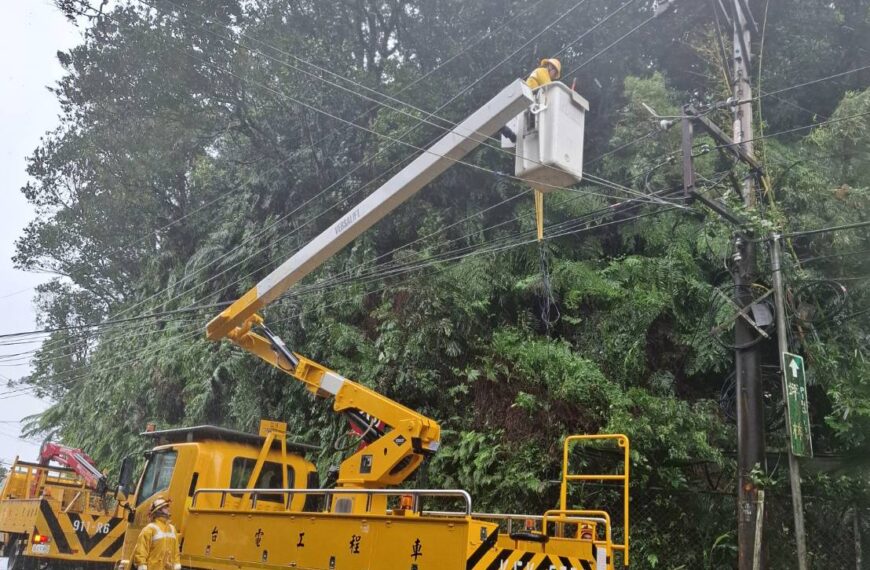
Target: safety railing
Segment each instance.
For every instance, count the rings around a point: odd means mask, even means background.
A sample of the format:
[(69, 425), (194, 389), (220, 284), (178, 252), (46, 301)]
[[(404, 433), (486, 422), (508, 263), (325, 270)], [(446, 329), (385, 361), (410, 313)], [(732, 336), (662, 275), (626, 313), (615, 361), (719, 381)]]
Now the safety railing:
[(612, 546), (612, 529), (610, 516), (606, 511), (594, 510), (561, 510), (555, 509), (546, 511), (542, 518), (542, 527), (546, 529), (549, 522), (554, 522), (560, 524), (568, 524), (576, 522), (601, 522), (604, 526), (605, 539), (602, 541), (593, 536), (593, 543)]
[[(546, 515), (511, 514), (497, 513), (487, 513), (473, 512), (469, 515), (475, 519), (500, 522), (504, 521), (508, 533), (513, 532), (513, 521), (522, 521), (524, 525), (526, 521), (534, 521), (541, 524), (542, 529), (546, 529), (546, 524), (553, 521)], [(602, 517), (594, 516), (563, 516), (558, 518), (558, 523), (573, 524), (577, 524), (590, 522), (603, 524), (605, 525), (609, 524), (609, 516)], [(422, 511), (423, 516), (439, 516), (448, 517), (465, 515), (463, 513), (448, 511)], [(546, 511), (552, 515), (553, 511)]]
[(77, 489), (81, 491), (87, 491), (84, 480), (68, 469), (29, 463), (16, 460), (8, 473), (0, 498), (5, 499), (40, 499), (43, 489), (47, 486), (70, 489)]
[[(577, 511), (569, 509), (567, 503), (567, 488), (569, 482), (602, 481), (616, 481), (622, 483), (623, 505), (623, 524), (624, 538), (622, 544), (611, 543), (609, 517), (606, 531), (608, 544), (615, 550), (623, 552), (623, 562), (624, 566), (629, 566), (629, 493), (630, 445), (628, 437), (622, 434), (603, 434), (601, 435), (573, 435), (566, 438), (564, 443), (563, 458), (563, 467), (560, 494), (560, 509), (556, 511), (547, 511), (551, 513), (603, 513), (603, 511)], [(623, 466), (622, 473), (595, 474), (591, 473), (570, 473), (569, 468), (569, 452), (573, 443), (587, 443), (593, 441), (614, 441), (623, 452)]]
[(295, 510), (290, 507), (293, 499), (296, 495), (323, 497), (325, 504), (324, 512), (330, 512), (334, 496), (366, 496), (366, 513), (371, 511), (372, 500), (375, 496), (398, 497), (412, 497), (411, 510), (418, 513), (422, 512), (422, 500), (429, 498), (450, 498), (463, 500), (465, 507), (464, 511), (457, 513), (461, 516), (470, 516), (472, 509), (472, 500), (470, 494), (463, 490), (419, 489), (266, 489), (259, 488), (253, 489), (224, 489), (210, 488), (196, 490), (193, 495), (191, 507), (196, 508), (199, 497), (208, 495), (219, 496), (219, 509), (226, 508), (228, 497), (249, 496), (250, 509), (255, 509), (260, 496), (265, 495), (272, 497), (283, 495), (283, 508), (288, 511)]

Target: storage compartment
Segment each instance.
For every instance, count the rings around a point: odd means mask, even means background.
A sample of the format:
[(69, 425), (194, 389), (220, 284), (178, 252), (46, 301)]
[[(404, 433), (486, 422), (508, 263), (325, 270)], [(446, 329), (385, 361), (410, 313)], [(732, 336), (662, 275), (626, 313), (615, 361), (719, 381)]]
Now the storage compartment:
[(517, 135), (515, 174), (540, 191), (547, 192), (572, 185), (582, 179), (585, 114), (590, 106), (585, 99), (560, 82), (553, 82), (535, 90), (536, 102), (520, 116)]

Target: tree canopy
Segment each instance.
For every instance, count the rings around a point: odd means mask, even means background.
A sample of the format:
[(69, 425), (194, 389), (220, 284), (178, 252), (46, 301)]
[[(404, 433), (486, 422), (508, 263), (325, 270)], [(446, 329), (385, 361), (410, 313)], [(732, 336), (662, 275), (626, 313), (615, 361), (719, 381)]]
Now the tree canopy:
[[(728, 289), (733, 227), (702, 206), (681, 200), (680, 128), (661, 129), (644, 105), (665, 116), (680, 116), (682, 104), (710, 105), (728, 98), (730, 32), (716, 2), (683, 2), (655, 19), (651, 0), (334, 0), (56, 1), (84, 33), (81, 45), (57, 55), (67, 74), (52, 89), (62, 106), (61, 125), (45, 135), (27, 162), (31, 182), (22, 190), (38, 212), (17, 242), (16, 266), (56, 274), (35, 296), (41, 325), (54, 331), (34, 355), (34, 372), (23, 381), (54, 404), (31, 424), (32, 433), (54, 431), (108, 467), (143, 445), (137, 435), (149, 420), (167, 426), (213, 423), (253, 431), (260, 417), (286, 420), (297, 439), (324, 444), (319, 463), (324, 469), (339, 459), (331, 443), (347, 429), (322, 403), (310, 405), (305, 390), (248, 354), (204, 339), (205, 323), (445, 131), (545, 57), (560, 56), (566, 82), (591, 102), (586, 124), (586, 172), (611, 184), (587, 182), (546, 199), (546, 245), (534, 244), (533, 202), (527, 188), (512, 177), (512, 158), (490, 147), (471, 154), (265, 311), (265, 318), (291, 348), (438, 420), (445, 431), (443, 449), (420, 473), (418, 484), (467, 488), (481, 509), (546, 509), (557, 499), (561, 439), (571, 433), (621, 432), (631, 437), (634, 502), (655, 504), (664, 493), (700, 492), (656, 507), (662, 512), (706, 513), (708, 492), (734, 493), (733, 352), (714, 329), (716, 299)], [(866, 64), (870, 41), (870, 10), (862, 0), (748, 1), (760, 28), (752, 44), (757, 148), (770, 187), (760, 190), (758, 210), (744, 212), (737, 187), (747, 172), (709, 138), (698, 136), (696, 163), (700, 190), (744, 215), (760, 237), (775, 229), (787, 234), (790, 347), (806, 356), (815, 449), (841, 459), (837, 471), (808, 475), (811, 492), (868, 501), (866, 459), (870, 446), (870, 294), (870, 234), (865, 226), (802, 235), (805, 230), (848, 226), (870, 218), (870, 94)], [(641, 523), (635, 542), (648, 567), (729, 567), (731, 515), (702, 530), (708, 543), (664, 552), (655, 545), (684, 541), (680, 527)], [(785, 430), (769, 417), (768, 448), (785, 450)], [(760, 245), (758, 287), (770, 287), (769, 258)], [(730, 107), (709, 110), (708, 117), (730, 133)], [(779, 367), (775, 339), (763, 344), (764, 365)], [(583, 454), (572, 460), (591, 469), (610, 457)], [(775, 369), (768, 412), (782, 408)], [(766, 484), (788, 493), (781, 468)], [(584, 490), (583, 501), (605, 500)]]

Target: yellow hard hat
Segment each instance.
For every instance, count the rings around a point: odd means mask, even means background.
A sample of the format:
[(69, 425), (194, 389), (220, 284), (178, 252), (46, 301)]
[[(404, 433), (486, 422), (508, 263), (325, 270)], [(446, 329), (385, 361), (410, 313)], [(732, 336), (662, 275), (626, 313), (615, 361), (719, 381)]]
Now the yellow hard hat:
[(545, 66), (549, 64), (556, 68), (557, 72), (556, 76), (551, 79), (558, 79), (561, 75), (561, 63), (558, 59), (554, 58), (547, 59), (541, 59), (541, 66)]
[(157, 498), (152, 505), (148, 514), (153, 517), (155, 515), (161, 510), (169, 507), (171, 502), (162, 498)]

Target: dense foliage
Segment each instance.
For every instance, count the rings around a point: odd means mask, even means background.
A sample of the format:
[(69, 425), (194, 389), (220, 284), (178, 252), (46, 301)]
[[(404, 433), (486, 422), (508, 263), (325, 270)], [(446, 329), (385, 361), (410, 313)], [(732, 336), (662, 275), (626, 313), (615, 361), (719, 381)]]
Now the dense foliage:
[[(28, 384), (55, 403), (31, 425), (34, 432), (55, 431), (108, 466), (142, 445), (137, 435), (148, 420), (166, 426), (214, 423), (252, 431), (261, 417), (287, 420), (299, 440), (322, 444), (321, 467), (338, 462), (332, 443), (346, 428), (322, 403), (311, 405), (304, 389), (237, 348), (204, 340), (204, 325), (224, 303), (236, 298), (441, 133), (543, 57), (560, 52), (568, 82), (590, 100), (586, 149), (587, 171), (644, 193), (680, 189), (679, 127), (660, 132), (642, 103), (665, 115), (677, 115), (682, 104), (720, 102), (728, 93), (712, 2), (677, 2), (677, 9), (648, 22), (653, 2), (630, 0), (618, 11), (610, 0), (335, 0), (124, 1), (105, 3), (64, 0), (57, 3), (84, 31), (81, 45), (57, 55), (68, 73), (53, 89), (63, 107), (62, 126), (47, 135), (30, 158), (26, 195), (39, 212), (17, 243), (17, 266), (57, 274), (36, 296), (42, 325), (56, 330), (37, 353)], [(727, 288), (733, 228), (698, 205), (680, 209), (678, 196), (608, 208), (629, 196), (620, 190), (588, 184), (547, 198), (548, 239), (542, 253), (532, 239), (532, 199), (511, 176), (511, 157), (487, 147), (452, 169), (264, 312), (291, 348), (438, 420), (445, 431), (443, 448), (414, 484), (468, 488), (480, 509), (532, 510), (552, 507), (557, 498), (561, 438), (570, 433), (624, 432), (632, 438), (634, 501), (664, 515), (658, 523), (641, 519), (634, 538), (643, 566), (731, 567), (733, 511), (716, 518), (708, 496), (685, 491), (733, 493), (735, 435), (723, 394), (734, 357), (709, 330), (716, 286)], [(754, 82), (771, 95), (756, 105), (757, 150), (772, 186), (759, 194), (759, 209), (744, 213), (760, 235), (850, 224), (870, 218), (870, 95), (867, 70), (780, 93), (788, 87), (862, 66), (870, 48), (870, 10), (862, 0), (750, 2), (763, 33), (754, 35)], [(808, 356), (815, 452), (840, 458), (835, 471), (819, 474), (808, 464), (808, 489), (868, 501), (864, 458), (870, 448), (869, 296), (870, 238), (867, 227), (796, 237), (786, 244), (792, 349)], [(739, 211), (735, 182), (747, 173), (725, 153), (704, 151), (713, 140), (700, 136), (696, 164), (702, 189)], [(834, 305), (834, 292), (818, 281), (836, 278), (849, 289), (845, 306)], [(575, 456), (575, 467), (600, 467), (614, 458), (601, 453)], [(678, 548), (687, 524), (695, 526), (706, 542)], [(766, 438), (772, 450), (784, 450), (784, 432), (776, 425)], [(781, 467), (764, 481), (774, 490), (788, 492)], [(762, 244), (758, 282), (770, 286), (769, 262)], [(725, 108), (708, 115), (730, 133), (730, 112)], [(775, 340), (762, 346), (766, 364), (777, 365)], [(575, 499), (593, 505), (607, 494), (586, 491)], [(832, 119), (817, 128), (779, 133)]]

